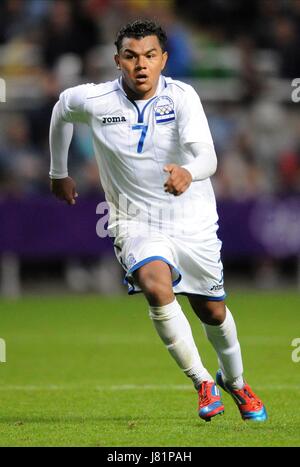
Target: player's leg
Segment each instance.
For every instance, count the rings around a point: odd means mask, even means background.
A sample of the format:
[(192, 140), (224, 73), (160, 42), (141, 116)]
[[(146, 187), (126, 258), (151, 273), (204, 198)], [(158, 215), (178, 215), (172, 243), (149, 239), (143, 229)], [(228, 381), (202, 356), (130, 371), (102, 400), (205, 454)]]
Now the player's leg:
[(149, 304), (149, 315), (160, 337), (166, 346), (168, 350), (179, 366), (193, 381), (197, 389), (203, 380), (214, 380), (203, 366), (193, 338), (191, 329), (188, 321), (173, 293), (171, 273), (169, 265), (162, 261), (158, 260), (146, 264), (134, 272), (134, 278), (137, 283), (143, 292)]
[(226, 306), (224, 300), (218, 301), (208, 300), (200, 296), (190, 296), (188, 297), (193, 310), (200, 319), (203, 325), (207, 337), (215, 349), (217, 353), (220, 366), (225, 379), (234, 387), (240, 389), (243, 385), (243, 368), (241, 351), (237, 335), (236, 326), (232, 315), (230, 311)]
[(164, 261), (153, 261), (139, 268), (134, 274), (134, 279), (142, 290), (150, 306), (150, 316), (159, 335), (171, 355), (186, 375), (192, 379), (195, 387), (203, 399), (205, 403), (199, 412), (200, 417), (206, 420), (210, 420), (213, 416), (223, 412), (224, 408), (214, 381), (203, 365), (193, 338), (191, 329), (188, 321), (174, 295), (172, 287), (172, 281), (170, 267)]
[(175, 297), (173, 292), (172, 283), (172, 279), (170, 267), (167, 263), (161, 260), (154, 260), (142, 266), (132, 274), (135, 280), (141, 288), (151, 308), (152, 307), (161, 307), (174, 301)]
[(243, 366), (240, 345), (238, 340), (236, 327), (234, 319), (230, 311), (223, 300), (219, 301), (209, 300), (200, 296), (193, 296), (189, 295), (189, 300), (193, 309), (202, 322), (205, 332), (209, 340), (217, 352), (220, 368), (217, 374), (217, 382), (223, 389), (231, 394), (238, 406), (243, 419), (265, 420), (267, 417), (264, 405), (247, 384), (243, 381)]

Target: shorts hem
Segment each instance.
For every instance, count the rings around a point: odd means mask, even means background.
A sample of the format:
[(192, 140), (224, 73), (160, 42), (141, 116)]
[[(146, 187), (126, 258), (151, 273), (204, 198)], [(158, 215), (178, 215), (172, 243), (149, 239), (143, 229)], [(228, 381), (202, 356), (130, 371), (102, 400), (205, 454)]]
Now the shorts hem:
[[(227, 295), (226, 293), (222, 296), (218, 297), (208, 296), (206, 296), (202, 294), (193, 293), (181, 292), (174, 292), (175, 297), (176, 296), (179, 295), (188, 296), (190, 295), (203, 297), (204, 298), (209, 301), (222, 301), (226, 299)], [(132, 288), (128, 290), (128, 295), (134, 295), (140, 293), (142, 293), (142, 290), (135, 290), (134, 286), (132, 286)]]

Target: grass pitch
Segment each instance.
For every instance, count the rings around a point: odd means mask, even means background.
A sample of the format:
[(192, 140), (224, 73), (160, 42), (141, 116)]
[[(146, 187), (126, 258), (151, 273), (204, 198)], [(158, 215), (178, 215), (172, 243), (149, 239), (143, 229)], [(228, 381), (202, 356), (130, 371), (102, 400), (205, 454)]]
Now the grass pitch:
[[(270, 419), (264, 423), (243, 422), (231, 398), (223, 393), (225, 415), (206, 423), (197, 416), (197, 395), (188, 379), (177, 367), (160, 341), (148, 317), (147, 306), (142, 296), (106, 299), (101, 297), (56, 297), (26, 298), (16, 302), (0, 301), (0, 337), (6, 340), (7, 362), (0, 364), (0, 446), (7, 446), (256, 446), (300, 446), (300, 364), (292, 361), (292, 340), (300, 335), (300, 296), (296, 293), (232, 293), (227, 302), (236, 319), (243, 354), (246, 379), (265, 402)], [(192, 325), (195, 339), (206, 367), (214, 375), (218, 367), (215, 353), (205, 338), (200, 323), (190, 309), (186, 299), (179, 298)]]

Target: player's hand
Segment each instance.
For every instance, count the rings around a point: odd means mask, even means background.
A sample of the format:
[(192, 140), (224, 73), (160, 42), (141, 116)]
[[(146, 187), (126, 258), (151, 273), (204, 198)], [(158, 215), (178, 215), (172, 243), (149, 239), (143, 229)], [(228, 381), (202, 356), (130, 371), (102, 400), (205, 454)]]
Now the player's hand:
[(190, 172), (184, 168), (178, 165), (174, 164), (168, 164), (164, 167), (164, 171), (170, 174), (167, 180), (164, 185), (164, 190), (174, 195), (174, 196), (178, 196), (185, 192), (189, 187), (192, 181), (192, 176)]
[(63, 201), (65, 201), (70, 205), (75, 205), (76, 203), (75, 199), (78, 197), (78, 193), (76, 191), (76, 185), (74, 181), (71, 177), (65, 177), (67, 178), (59, 179), (51, 179), (50, 184), (51, 192), (59, 199)]

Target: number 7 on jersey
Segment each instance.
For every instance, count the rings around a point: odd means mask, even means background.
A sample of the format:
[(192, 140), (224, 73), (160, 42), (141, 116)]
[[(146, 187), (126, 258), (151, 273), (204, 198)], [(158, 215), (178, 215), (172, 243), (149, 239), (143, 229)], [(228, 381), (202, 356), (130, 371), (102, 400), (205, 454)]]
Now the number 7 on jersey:
[(142, 130), (139, 142), (138, 143), (137, 149), (137, 153), (141, 153), (143, 148), (144, 142), (148, 128), (148, 125), (138, 124), (134, 125), (132, 127), (133, 130)]

